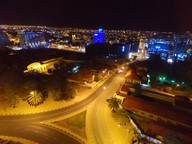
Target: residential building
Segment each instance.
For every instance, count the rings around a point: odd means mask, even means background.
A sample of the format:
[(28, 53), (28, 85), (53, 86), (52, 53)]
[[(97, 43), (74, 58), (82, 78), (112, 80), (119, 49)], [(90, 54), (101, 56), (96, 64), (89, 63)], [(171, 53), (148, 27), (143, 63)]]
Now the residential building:
[[(122, 105), (123, 108), (132, 112), (136, 115), (137, 115), (144, 118), (144, 119), (148, 119), (149, 123), (148, 125), (150, 133), (151, 134), (155, 134), (157, 137), (162, 136), (162, 137), (169, 134), (175, 134), (180, 138), (186, 141), (191, 143), (192, 141), (192, 125), (191, 127), (192, 119), (192, 113), (191, 113), (177, 109), (174, 106), (161, 103), (155, 101), (151, 101), (136, 97), (132, 96), (128, 96), (124, 101)], [(144, 133), (147, 133), (142, 126), (141, 124), (140, 127)]]

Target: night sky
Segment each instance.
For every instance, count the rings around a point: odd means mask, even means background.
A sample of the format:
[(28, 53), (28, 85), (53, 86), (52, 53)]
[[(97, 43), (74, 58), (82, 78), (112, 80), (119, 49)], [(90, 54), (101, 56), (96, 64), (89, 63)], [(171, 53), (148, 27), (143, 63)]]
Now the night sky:
[(31, 25), (42, 25), (60, 27), (70, 27), (83, 28), (96, 29), (100, 27), (104, 29), (121, 29), (136, 30), (163, 31), (184, 32), (188, 31), (192, 32), (192, 0), (109, 0), (45, 0), (1, 0), (0, 7), (0, 24), (8, 24)]

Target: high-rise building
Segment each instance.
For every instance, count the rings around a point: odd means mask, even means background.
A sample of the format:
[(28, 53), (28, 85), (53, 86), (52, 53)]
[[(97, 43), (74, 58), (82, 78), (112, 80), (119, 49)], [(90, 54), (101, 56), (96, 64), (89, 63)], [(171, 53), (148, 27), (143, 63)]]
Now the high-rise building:
[(94, 32), (94, 43), (104, 43), (104, 33), (103, 29), (99, 28), (101, 29), (98, 29), (98, 30)]

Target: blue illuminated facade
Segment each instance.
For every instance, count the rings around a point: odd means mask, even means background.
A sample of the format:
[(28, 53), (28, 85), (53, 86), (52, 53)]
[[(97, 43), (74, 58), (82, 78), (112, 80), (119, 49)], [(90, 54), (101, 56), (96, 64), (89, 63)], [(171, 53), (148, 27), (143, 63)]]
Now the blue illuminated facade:
[(0, 46), (4, 46), (9, 44), (10, 42), (7, 34), (1, 31), (0, 32)]
[(103, 29), (98, 29), (98, 30), (94, 32), (94, 44), (97, 43), (104, 43), (104, 33)]
[(158, 35), (150, 38), (149, 41), (149, 45), (148, 54), (151, 54), (156, 53), (160, 54), (160, 55), (162, 59), (166, 60), (171, 63), (173, 62), (177, 62), (179, 60), (183, 61), (187, 56), (187, 51), (190, 43), (190, 39), (189, 36), (185, 35), (177, 35), (174, 34), (170, 35)]
[(163, 52), (168, 51), (166, 52), (170, 51), (173, 51), (174, 45), (174, 39), (159, 38), (150, 38), (149, 45), (149, 50), (152, 51), (159, 51)]
[(23, 31), (25, 32), (20, 32), (19, 34), (20, 44), (22, 48), (36, 48), (47, 47), (47, 42), (46, 44), (44, 33), (40, 31)]
[(169, 37), (155, 36), (157, 37), (151, 37), (149, 41), (149, 51), (164, 52), (171, 52), (175, 54), (184, 53), (188, 52), (187, 51), (188, 46), (190, 41), (189, 37), (185, 35), (174, 35), (173, 37), (173, 35)]

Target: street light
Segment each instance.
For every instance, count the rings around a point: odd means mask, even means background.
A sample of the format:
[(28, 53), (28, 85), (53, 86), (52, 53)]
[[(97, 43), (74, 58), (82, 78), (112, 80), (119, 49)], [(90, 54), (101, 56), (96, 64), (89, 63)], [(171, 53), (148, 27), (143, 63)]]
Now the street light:
[(179, 84), (176, 84), (175, 89), (176, 91), (176, 88), (180, 86)]
[(34, 91), (31, 91), (30, 94), (33, 95), (34, 95)]

